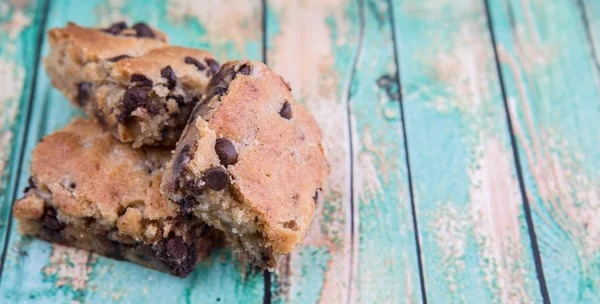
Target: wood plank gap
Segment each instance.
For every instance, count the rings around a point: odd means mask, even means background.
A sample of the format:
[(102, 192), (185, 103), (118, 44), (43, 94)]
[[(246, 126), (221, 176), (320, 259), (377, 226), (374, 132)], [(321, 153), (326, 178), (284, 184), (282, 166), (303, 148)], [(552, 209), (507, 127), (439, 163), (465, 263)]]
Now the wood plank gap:
[(272, 300), (271, 283), (271, 274), (269, 270), (265, 269), (263, 272), (264, 289), (263, 304), (271, 304)]
[(262, 32), (263, 34), (262, 39), (262, 59), (265, 64), (267, 64), (267, 0), (261, 0), (262, 8)]
[(408, 180), (409, 192), (413, 222), (413, 227), (415, 240), (420, 281), (420, 287), (423, 303), (427, 304), (427, 298), (421, 249), (419, 234), (414, 196), (414, 189), (411, 170), (407, 135), (406, 128), (407, 128), (404, 111), (403, 100), (403, 95), (400, 76), (400, 71), (399, 52), (397, 44), (397, 34), (395, 28), (395, 24), (393, 4), (392, 0), (387, 0), (389, 5), (388, 11), (392, 29), (392, 35), (394, 54), (394, 59), (396, 67), (395, 75), (398, 88), (400, 118), (405, 151), (405, 161), (407, 170)]
[(528, 232), (530, 240), (540, 290), (544, 303), (551, 304), (543, 270), (540, 252), (538, 244), (532, 217), (531, 210), (525, 186), (520, 159), (519, 160), (518, 148), (508, 104), (508, 100), (502, 71), (499, 58), (495, 34), (493, 30), (493, 22), (490, 10), (489, 0), (483, 0), (485, 9), (488, 27), (490, 34), (496, 68), (498, 75), (507, 123), (510, 136), (512, 151), (518, 178), (520, 191), (524, 209)]
[(580, 11), (582, 21), (583, 21), (587, 39), (590, 46), (590, 49), (592, 53), (592, 56), (594, 59), (595, 66), (599, 74), (600, 72), (600, 63), (595, 46), (594, 39), (591, 30), (591, 28), (584, 1), (582, 0), (577, 0), (577, 5)]
[[(261, 4), (262, 8), (261, 7), (262, 23), (262, 61), (267, 64), (267, 19), (267, 0), (261, 0)], [(264, 270), (263, 273), (264, 294), (263, 295), (263, 304), (271, 304), (273, 295), (272, 294), (271, 286), (272, 278), (272, 273), (268, 270)]]
[(356, 233), (355, 220), (354, 185), (354, 145), (353, 126), (351, 112), (350, 101), (352, 94), (352, 84), (354, 80), (358, 63), (361, 56), (364, 44), (365, 18), (365, 5), (364, 0), (357, 0), (358, 7), (359, 27), (359, 35), (354, 58), (346, 86), (346, 99), (345, 97), (347, 116), (347, 130), (349, 137), (349, 163), (350, 191), (349, 195), (350, 213), (350, 245), (348, 281), (347, 298), (347, 303), (353, 303), (353, 286), (355, 266), (355, 254), (356, 244), (355, 239)]
[[(36, 56), (34, 61), (33, 70), (31, 78), (32, 84), (28, 93), (27, 104), (25, 111), (25, 117), (23, 133), (18, 144), (19, 149), (17, 150), (19, 154), (18, 161), (16, 164), (17, 167), (15, 181), (13, 185), (12, 194), (9, 201), (12, 205), (18, 192), (17, 188), (19, 184), (18, 181), (20, 178), (25, 151), (25, 144), (31, 116), (33, 99), (34, 99), (38, 72), (41, 55), (41, 50), (45, 34), (45, 28), (49, 10), (50, 0), (45, 0), (43, 6), (41, 16), (41, 26), (38, 33), (36, 49)], [(7, 255), (13, 219), (12, 214), (12, 207), (9, 211), (5, 233), (3, 252), (0, 258), (0, 285), (1, 283), (5, 260)]]

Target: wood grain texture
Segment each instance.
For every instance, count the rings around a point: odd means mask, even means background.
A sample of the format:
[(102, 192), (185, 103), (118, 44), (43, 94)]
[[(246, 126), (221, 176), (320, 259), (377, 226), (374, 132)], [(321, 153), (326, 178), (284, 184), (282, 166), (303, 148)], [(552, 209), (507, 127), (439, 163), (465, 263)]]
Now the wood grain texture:
[(428, 301), (432, 303), (525, 303), (541, 301), (526, 223), (523, 218), (523, 203), (520, 193), (495, 62), (494, 55), (483, 2), (477, 0), (457, 1), (423, 1), (412, 0), (394, 2), (394, 19), (404, 106), (408, 149), (425, 277), (425, 284)]
[(353, 278), (355, 269), (352, 264), (356, 249), (353, 245), (352, 208), (352, 159), (351, 142), (350, 125), (348, 113), (348, 93), (354, 61), (359, 43), (358, 5), (356, 1), (345, 0), (325, 1), (282, 1), (268, 0), (266, 26), (267, 32), (267, 64), (291, 83), (292, 92), (296, 100), (305, 104), (316, 117), (323, 131), (324, 143), (332, 169), (323, 193), (325, 202), (318, 206), (316, 216), (302, 246), (279, 268), (274, 280), (274, 300), (281, 302), (300, 303), (343, 303), (356, 297), (352, 293), (356, 282)]
[(600, 147), (598, 143), (598, 127), (596, 122), (600, 116), (600, 98), (599, 77), (581, 13), (576, 1), (564, 0), (546, 1), (518, 0), (492, 0), (490, 5), (497, 42), (498, 55), (501, 63), (513, 127), (518, 142), (519, 154), (523, 168), (528, 197), (534, 213), (535, 228), (540, 248), (544, 271), (551, 300), (556, 303), (600, 303), (600, 194)]
[[(241, 266), (233, 260), (229, 251), (223, 250), (214, 253), (209, 261), (203, 262), (189, 278), (181, 279), (124, 262), (119, 262), (82, 251), (53, 245), (33, 239), (20, 237), (13, 224), (0, 289), (1, 302), (14, 303), (27, 301), (48, 303), (53, 302), (62, 303), (74, 301), (96, 303), (116, 302), (127, 303), (138, 303), (142, 301), (162, 303), (230, 303), (234, 302), (261, 303), (264, 291), (262, 274), (258, 272), (245, 274), (240, 271)], [(253, 22), (260, 13), (260, 1), (246, 1), (235, 10), (230, 9), (231, 5), (220, 1), (203, 3), (201, 12), (189, 2), (173, 1), (137, 1), (119, 2), (61, 0), (52, 2), (49, 12), (47, 28), (65, 25), (67, 21), (73, 21), (85, 26), (106, 25), (112, 21), (121, 20), (135, 21), (142, 20), (158, 27), (169, 35), (173, 43), (189, 46), (204, 47), (216, 53), (221, 61), (228, 57), (261, 59), (262, 33), (260, 22)], [(72, 108), (64, 97), (52, 87), (42, 67), (38, 66), (30, 126), (26, 136), (25, 155), (19, 180), (19, 190), (25, 186), (28, 175), (31, 151), (41, 137), (67, 124), (73, 116), (83, 115), (78, 111)], [(48, 46), (45, 41), (42, 53), (48, 53)], [(205, 16), (205, 10), (218, 17)], [(11, 208), (9, 203), (2, 208)]]
[[(40, 302), (45, 303), (89, 302), (94, 303), (262, 303), (264, 294), (277, 303), (422, 303), (421, 280), (429, 303), (535, 303), (543, 302), (531, 245), (534, 240), (539, 244), (540, 267), (553, 303), (600, 303), (600, 152), (597, 121), (600, 116), (600, 2), (595, 0), (263, 0), (166, 0), (52, 0), (43, 25), (45, 1), (0, 1), (0, 130), (0, 245), (6, 256), (0, 283), (0, 303)], [(165, 31), (173, 44), (210, 49), (222, 63), (227, 59), (263, 59), (291, 84), (295, 98), (306, 105), (321, 124), (332, 172), (323, 193), (325, 197), (303, 245), (271, 275), (243, 271), (227, 249), (218, 250), (187, 279), (179, 279), (125, 262), (119, 262), (85, 252), (18, 236), (15, 223), (7, 230), (12, 199), (27, 183), (31, 152), (41, 137), (67, 124), (75, 116), (81, 115), (50, 84), (43, 68), (35, 63), (39, 33), (72, 20), (85, 26), (108, 24), (116, 20), (144, 21)], [(524, 204), (532, 209), (533, 227), (528, 227)], [(517, 170), (522, 170), (525, 191), (521, 194)], [(490, 12), (494, 45), (486, 17), (486, 3)], [(424, 278), (419, 276), (419, 257), (423, 263)], [(48, 53), (47, 43), (43, 41), (42, 54)], [(413, 219), (411, 201), (417, 208)]]
[(355, 271), (356, 290), (353, 294), (354, 301), (361, 303), (421, 303), (422, 300), (415, 233), (413, 225), (405, 147), (402, 132), (402, 124), (399, 105), (400, 95), (396, 73), (397, 69), (394, 53), (394, 43), (388, 1), (359, 1), (364, 20), (363, 40), (349, 94), (349, 99), (353, 125), (355, 131), (354, 150), (356, 155), (353, 170), (356, 208), (355, 209), (355, 244), (357, 248), (354, 263), (359, 266)]
[(578, 0), (581, 12), (589, 37), (591, 51), (594, 52), (594, 58), (597, 70), (600, 70), (600, 2), (595, 0)]

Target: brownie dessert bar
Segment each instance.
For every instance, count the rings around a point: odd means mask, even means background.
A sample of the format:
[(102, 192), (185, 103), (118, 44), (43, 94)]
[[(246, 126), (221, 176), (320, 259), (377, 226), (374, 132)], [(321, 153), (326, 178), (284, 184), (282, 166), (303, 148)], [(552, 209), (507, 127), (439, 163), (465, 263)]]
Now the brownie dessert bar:
[(159, 191), (164, 165), (170, 156), (170, 151), (163, 148), (153, 148), (133, 149), (130, 145), (119, 142), (90, 119), (77, 119), (61, 130), (43, 138), (33, 152), (29, 185), (25, 190), (25, 196), (15, 202), (13, 209), (15, 218), (19, 219), (19, 231), (25, 235), (31, 235), (50, 242), (86, 249), (114, 259), (127, 260), (183, 278), (191, 273), (197, 262), (206, 256), (216, 240), (217, 233), (196, 217), (182, 215), (177, 205), (169, 202)]
[(320, 193), (330, 169), (321, 144), (321, 132), (315, 120), (302, 105), (295, 103), (287, 83), (264, 64), (254, 61), (235, 61), (224, 64), (208, 86), (206, 99), (196, 106), (174, 154), (165, 171), (161, 188), (164, 194), (180, 205), (182, 213), (192, 213), (208, 224), (224, 232), (233, 248), (243, 259), (263, 268), (274, 268), (279, 257), (292, 251), (302, 240), (313, 217), (316, 205), (322, 197)]
[(63, 92), (73, 105), (80, 108), (106, 128), (118, 139), (123, 142), (132, 142), (133, 146), (152, 145), (174, 146), (179, 138), (192, 109), (198, 100), (201, 100), (207, 84), (220, 66), (208, 51), (167, 45), (165, 34), (142, 23), (135, 24), (131, 29), (123, 22), (114, 24), (106, 29), (84, 28), (71, 23), (64, 28), (56, 28), (49, 31), (50, 52), (44, 61), (47, 72), (54, 87)]

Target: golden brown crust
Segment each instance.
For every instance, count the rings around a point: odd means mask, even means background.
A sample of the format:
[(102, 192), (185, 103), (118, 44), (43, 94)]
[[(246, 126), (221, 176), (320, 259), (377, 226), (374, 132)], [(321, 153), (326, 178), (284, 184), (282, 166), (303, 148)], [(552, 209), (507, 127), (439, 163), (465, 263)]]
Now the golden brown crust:
[[(164, 174), (162, 191), (175, 201), (181, 200), (195, 190), (185, 187), (202, 187), (203, 196), (197, 199), (220, 201), (230, 197), (235, 200), (233, 213), (243, 212), (241, 223), (253, 220), (263, 240), (263, 246), (268, 249), (260, 254), (268, 256), (262, 258), (268, 267), (273, 267), (270, 255), (278, 256), (292, 251), (300, 242), (307, 231), (315, 210), (315, 195), (323, 186), (324, 181), (330, 170), (321, 143), (321, 132), (313, 116), (301, 105), (295, 103), (288, 86), (279, 76), (261, 62), (235, 61), (224, 64), (207, 89), (208, 99), (196, 107), (194, 116), (188, 125)], [(224, 167), (215, 151), (216, 138), (226, 138), (232, 142), (237, 151), (237, 162), (226, 167), (231, 179), (229, 186), (223, 190), (216, 191), (207, 187), (205, 173), (211, 167)], [(291, 106), (291, 119), (280, 113), (286, 102)], [(187, 157), (178, 157), (188, 150), (193, 152), (185, 164), (179, 163)], [(213, 224), (220, 229), (227, 229), (222, 223), (232, 221), (224, 219)], [(251, 66), (251, 72), (238, 73), (242, 66)], [(203, 213), (202, 209), (195, 212)]]
[(35, 196), (28, 196), (16, 201), (13, 207), (13, 214), (15, 218), (32, 219), (38, 219), (43, 216), (44, 208), (44, 201), (42, 198)]
[[(218, 65), (213, 55), (203, 50), (168, 45), (159, 39), (113, 35), (94, 28), (85, 28), (69, 23), (66, 28), (50, 29), (49, 36), (51, 50), (43, 62), (54, 87), (60, 90), (75, 106), (80, 108), (110, 131), (118, 139), (123, 142), (133, 142), (133, 146), (152, 145), (173, 146), (179, 137), (190, 113), (196, 101), (201, 99), (211, 77)], [(153, 30), (158, 37), (167, 37), (156, 30)], [(138, 93), (127, 95), (132, 88)], [(127, 96), (135, 96), (135, 101)], [(142, 94), (140, 87), (145, 87)]]
[(56, 28), (49, 30), (48, 35), (51, 48), (58, 44), (70, 44), (74, 47), (71, 51), (76, 51), (79, 56), (81, 62), (98, 61), (107, 59), (122, 55), (128, 55), (133, 57), (141, 55), (151, 49), (167, 45), (167, 36), (163, 33), (155, 29), (152, 31), (161, 39), (141, 38), (130, 36), (118, 36), (103, 32), (97, 28), (91, 28), (81, 27), (73, 23), (69, 22), (65, 28)]
[[(157, 195), (162, 174), (162, 166), (170, 155), (169, 150), (154, 148), (139, 150), (133, 149), (128, 145), (119, 142), (89, 119), (77, 119), (61, 130), (43, 138), (33, 152), (31, 174), (38, 191), (28, 191), (24, 198), (16, 202), (14, 209), (16, 218), (40, 218), (44, 208), (35, 212), (25, 212), (33, 207), (32, 201), (40, 202), (40, 193), (48, 193), (54, 206), (65, 219), (72, 221), (89, 217), (101, 220), (106, 226), (114, 226), (119, 219), (119, 228), (126, 227), (124, 233), (134, 238), (143, 239), (142, 229), (130, 229), (143, 220), (152, 220), (172, 218), (177, 214), (176, 206), (169, 203), (166, 197)], [(154, 158), (155, 162), (147, 161)]]
[(191, 57), (203, 62), (209, 59), (216, 59), (211, 53), (205, 50), (175, 46), (166, 46), (150, 50), (142, 56), (125, 59), (115, 62), (110, 73), (110, 77), (116, 82), (125, 83), (130, 83), (130, 77), (134, 74), (140, 74), (145, 76), (156, 84), (162, 83), (166, 84), (166, 79), (161, 76), (161, 70), (167, 66), (172, 68), (178, 80), (184, 89), (193, 92), (192, 95), (201, 96), (204, 92), (210, 80), (209, 67), (200, 72), (195, 65), (185, 63), (185, 57)]
[[(266, 225), (263, 232), (268, 238), (275, 251), (288, 253), (301, 239), (308, 228), (315, 209), (314, 195), (316, 190), (322, 187), (325, 178), (328, 174), (329, 168), (321, 146), (321, 132), (315, 120), (302, 105), (296, 104), (288, 88), (277, 74), (260, 62), (252, 62), (253, 72), (250, 76), (239, 75), (231, 82), (228, 92), (221, 100), (220, 105), (208, 125), (221, 137), (229, 138), (243, 145), (238, 151), (238, 163), (228, 167), (234, 181), (233, 186), (236, 196), (257, 212), (264, 218)], [(281, 117), (279, 113), (285, 101), (290, 103), (293, 115), (290, 120)], [(286, 225), (298, 226), (286, 229)], [(298, 224), (288, 224), (294, 222)]]

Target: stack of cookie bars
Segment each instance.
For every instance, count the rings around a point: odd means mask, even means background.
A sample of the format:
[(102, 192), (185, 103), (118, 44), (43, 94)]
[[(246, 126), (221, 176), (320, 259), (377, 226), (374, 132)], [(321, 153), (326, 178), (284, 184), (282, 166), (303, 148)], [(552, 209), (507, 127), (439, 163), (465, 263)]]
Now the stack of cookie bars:
[(208, 51), (169, 45), (165, 34), (141, 22), (130, 27), (121, 21), (104, 29), (84, 28), (70, 23), (64, 28), (50, 30), (48, 36), (51, 48), (44, 64), (54, 86), (91, 118), (78, 118), (62, 129), (43, 138), (33, 152), (30, 180), (24, 196), (15, 202), (13, 209), (21, 233), (52, 242), (86, 249), (116, 259), (124, 259), (180, 277), (188, 276), (200, 260), (208, 255), (211, 249), (223, 239), (243, 262), (272, 270), (282, 256), (292, 251), (302, 240), (314, 215), (329, 168), (321, 143), (321, 132), (315, 120), (302, 105), (295, 103), (288, 84), (264, 64), (253, 61), (231, 61), (220, 66)]

